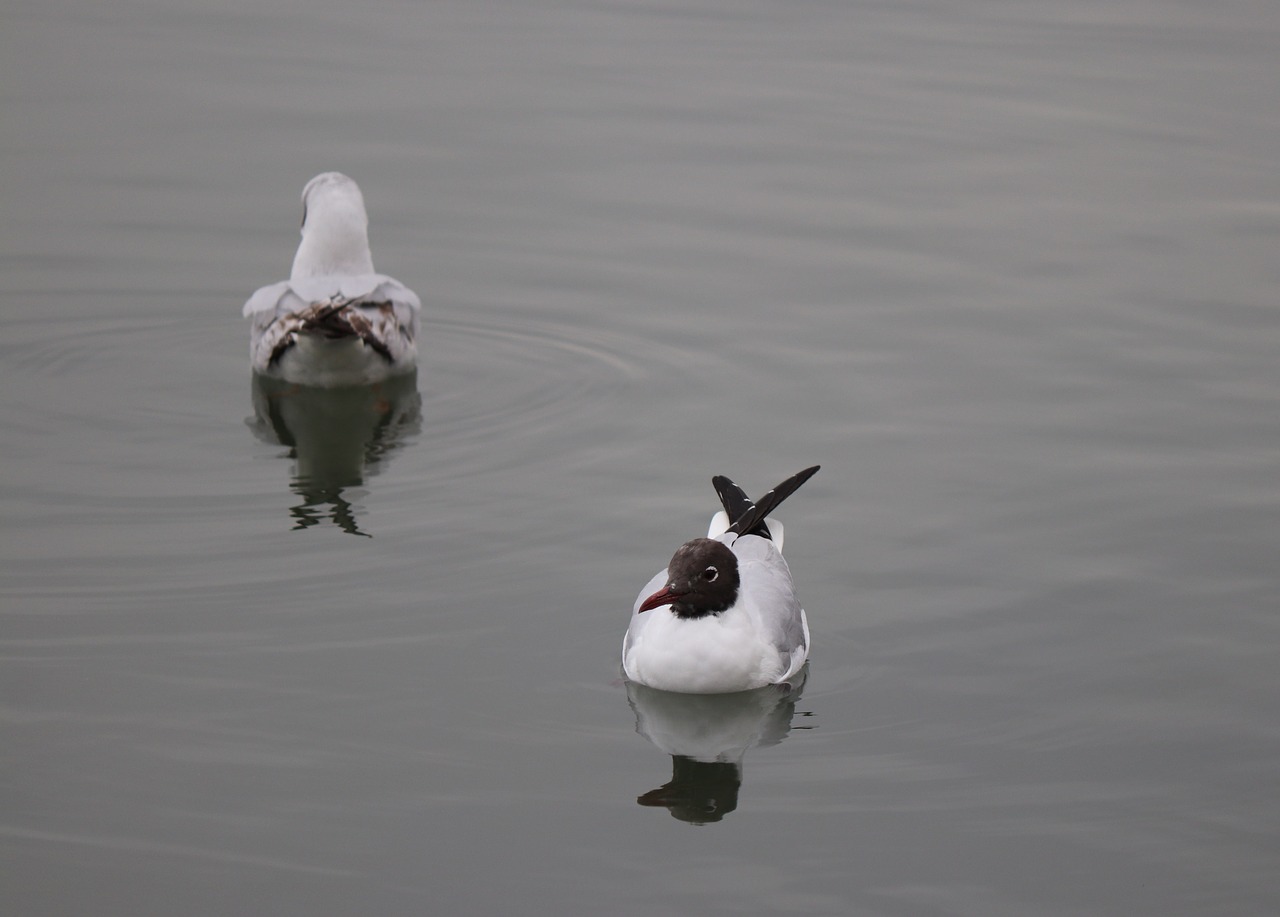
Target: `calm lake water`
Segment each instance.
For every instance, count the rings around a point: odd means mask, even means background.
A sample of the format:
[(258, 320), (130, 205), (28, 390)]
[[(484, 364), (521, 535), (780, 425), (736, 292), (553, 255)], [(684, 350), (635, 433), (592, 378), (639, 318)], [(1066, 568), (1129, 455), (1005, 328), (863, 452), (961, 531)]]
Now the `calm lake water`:
[[(1274, 3), (1120, 0), (912, 2), (374, 2), (14, 0), (4, 13), (0, 361), (4, 523), (0, 664), (0, 911), (6, 914), (1257, 915), (1280, 912), (1280, 14)], [(824, 468), (783, 507), (788, 555), (815, 634), (808, 683), (793, 693), (681, 700), (622, 683), (619, 648), (634, 595), (717, 507), (710, 477), (723, 472), (755, 494), (815, 462)], [(419, 375), (403, 386), (316, 395), (253, 383), (240, 305), (254, 288), (287, 276), (307, 179), (332, 168), (360, 181), (370, 210), (375, 263), (423, 295), (424, 348)]]

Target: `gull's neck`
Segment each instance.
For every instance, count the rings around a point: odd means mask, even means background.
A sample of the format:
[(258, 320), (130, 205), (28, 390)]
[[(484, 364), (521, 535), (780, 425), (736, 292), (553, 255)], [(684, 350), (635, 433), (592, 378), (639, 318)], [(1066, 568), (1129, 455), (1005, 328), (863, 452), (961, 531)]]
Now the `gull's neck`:
[(368, 274), (374, 272), (367, 231), (367, 219), (363, 207), (358, 200), (331, 198), (313, 205), (315, 212), (309, 211), (302, 232), (302, 238), (292, 266), (291, 279), (340, 274)]

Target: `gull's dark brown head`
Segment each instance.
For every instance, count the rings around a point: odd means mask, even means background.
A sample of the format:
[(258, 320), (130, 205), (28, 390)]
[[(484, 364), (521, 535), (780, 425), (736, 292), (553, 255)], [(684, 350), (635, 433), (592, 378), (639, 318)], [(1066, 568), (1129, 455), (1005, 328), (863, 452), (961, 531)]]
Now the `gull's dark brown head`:
[(670, 604), (673, 613), (682, 618), (695, 618), (724, 611), (737, 601), (740, 580), (737, 561), (731, 550), (721, 542), (706, 538), (699, 538), (682, 545), (674, 554), (668, 566), (666, 583), (662, 589), (645, 599), (638, 609), (642, 612)]

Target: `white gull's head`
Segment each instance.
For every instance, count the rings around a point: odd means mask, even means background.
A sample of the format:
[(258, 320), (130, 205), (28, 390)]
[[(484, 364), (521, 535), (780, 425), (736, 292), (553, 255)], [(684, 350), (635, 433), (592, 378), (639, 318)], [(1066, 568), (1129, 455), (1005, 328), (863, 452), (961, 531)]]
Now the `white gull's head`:
[(368, 238), (368, 219), (361, 191), (352, 179), (338, 172), (327, 172), (316, 176), (307, 183), (302, 196), (304, 206), (301, 241), (292, 266), (291, 279), (296, 280), (312, 277), (339, 275), (372, 274), (374, 270)]

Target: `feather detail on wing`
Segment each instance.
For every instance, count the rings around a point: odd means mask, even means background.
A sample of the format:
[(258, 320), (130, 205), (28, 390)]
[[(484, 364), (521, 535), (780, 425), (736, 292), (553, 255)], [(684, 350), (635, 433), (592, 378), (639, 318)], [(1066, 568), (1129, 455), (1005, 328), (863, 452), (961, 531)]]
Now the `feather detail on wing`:
[[(415, 362), (419, 320), (420, 302), (416, 294), (390, 276), (376, 274), (361, 274), (292, 279), (256, 290), (244, 306), (244, 314), (252, 319), (251, 363), (258, 372), (275, 372), (284, 356), (304, 338), (334, 342), (346, 339), (362, 342), (371, 359), (382, 362), (392, 372)], [(372, 367), (356, 376), (362, 379), (371, 372), (382, 373)]]
[[(764, 519), (771, 512), (815, 473), (819, 470), (820, 466), (812, 466), (790, 477), (765, 494), (759, 501), (752, 504), (742, 489), (724, 476), (715, 476), (713, 483), (727, 512), (735, 517), (729, 530), (741, 534), (754, 534), (768, 537), (769, 533)], [(747, 505), (743, 511), (744, 501)]]
[(390, 302), (398, 309), (415, 316), (421, 307), (420, 300), (414, 292), (389, 275), (368, 274), (309, 277), (283, 281), (263, 287), (254, 292), (244, 306), (243, 314), (247, 317), (261, 313), (294, 312), (314, 304), (337, 300), (353, 303), (366, 302)]
[(342, 303), (326, 303), (312, 306), (298, 312), (279, 317), (270, 327), (277, 333), (273, 334), (266, 365), (271, 366), (296, 342), (298, 334), (314, 334), (329, 340), (357, 338), (389, 363), (394, 363), (396, 358), (392, 348), (402, 333), (397, 323), (390, 303), (354, 305)]

